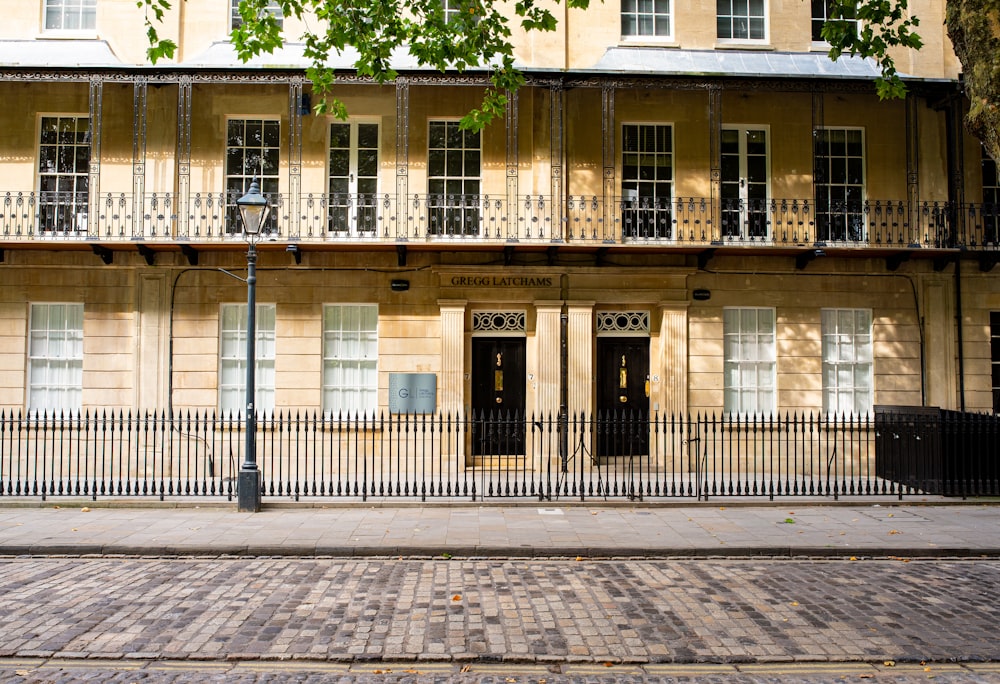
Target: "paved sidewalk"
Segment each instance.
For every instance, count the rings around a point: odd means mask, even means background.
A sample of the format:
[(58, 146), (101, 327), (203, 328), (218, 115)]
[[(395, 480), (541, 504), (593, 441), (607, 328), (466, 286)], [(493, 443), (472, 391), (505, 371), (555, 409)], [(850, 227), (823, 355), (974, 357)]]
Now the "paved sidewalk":
[(951, 556), (1000, 556), (1000, 506), (996, 502), (815, 504), (807, 501), (782, 501), (767, 505), (720, 502), (685, 506), (517, 505), (337, 505), (305, 507), (269, 506), (257, 514), (236, 513), (233, 506), (127, 508), (65, 501), (55, 504), (0, 508), (0, 555), (162, 555), (492, 557), (858, 556), (946, 557)]

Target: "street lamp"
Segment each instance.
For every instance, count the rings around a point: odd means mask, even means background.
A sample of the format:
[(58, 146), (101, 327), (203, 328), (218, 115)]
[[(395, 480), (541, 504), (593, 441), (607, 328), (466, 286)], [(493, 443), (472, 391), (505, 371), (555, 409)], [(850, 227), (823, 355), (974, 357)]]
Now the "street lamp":
[(245, 422), (245, 448), (244, 459), (240, 467), (237, 486), (238, 502), (238, 512), (259, 512), (261, 508), (261, 476), (256, 460), (255, 364), (256, 358), (255, 342), (256, 334), (256, 242), (267, 215), (269, 207), (267, 200), (260, 192), (258, 181), (254, 178), (247, 193), (235, 201), (240, 213), (244, 234), (248, 242), (247, 262), (248, 268), (246, 281), (248, 290), (247, 305), (246, 397)]

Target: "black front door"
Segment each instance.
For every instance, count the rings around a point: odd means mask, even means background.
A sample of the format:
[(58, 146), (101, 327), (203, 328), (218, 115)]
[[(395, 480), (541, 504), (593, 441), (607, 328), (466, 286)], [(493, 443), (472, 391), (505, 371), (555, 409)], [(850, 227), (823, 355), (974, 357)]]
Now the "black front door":
[(596, 453), (597, 457), (648, 455), (649, 389), (649, 341), (645, 338), (609, 338), (597, 338), (597, 436)]
[(525, 340), (521, 338), (472, 338), (472, 455), (525, 455)]

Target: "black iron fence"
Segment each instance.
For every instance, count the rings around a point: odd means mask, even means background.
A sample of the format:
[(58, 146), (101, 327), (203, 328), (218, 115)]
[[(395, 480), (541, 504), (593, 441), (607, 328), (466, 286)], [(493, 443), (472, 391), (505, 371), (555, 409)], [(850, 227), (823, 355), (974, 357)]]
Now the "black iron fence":
[[(379, 499), (460, 499), (527, 498), (541, 500), (650, 499), (691, 498), (904, 495), (938, 491), (932, 477), (908, 476), (915, 449), (883, 446), (903, 430), (931, 432), (955, 449), (937, 451), (938, 458), (985, 449), (977, 463), (994, 459), (982, 486), (945, 489), (941, 493), (965, 495), (999, 493), (996, 474), (997, 422), (909, 415), (891, 424), (867, 418), (796, 414), (764, 418), (700, 415), (651, 417), (611, 413), (590, 416), (446, 415), (401, 415), (337, 417), (280, 413), (259, 418), (256, 444), (265, 500), (322, 498)], [(29, 415), (0, 412), (0, 497), (128, 497), (233, 499), (244, 446), (244, 421), (237, 415), (107, 412), (66, 415)]]
[[(850, 496), (928, 494), (964, 496), (1000, 495), (1000, 418), (931, 409), (877, 408), (875, 418), (796, 414), (764, 418), (705, 415), (652, 417), (615, 413), (588, 416), (446, 415), (329, 416), (279, 413), (258, 419), (256, 458), (262, 472), (264, 497), (273, 499), (344, 498), (357, 499), (457, 499), (530, 498), (540, 500), (642, 499), (740, 497)], [(232, 500), (243, 455), (245, 422), (237, 415), (108, 412), (62, 415), (29, 415), (0, 412), (0, 497), (170, 498), (195, 497)]]
[(1000, 495), (1000, 416), (944, 410), (934, 407), (882, 406), (875, 409), (877, 465), (876, 475), (929, 494), (964, 497), (969, 496)]

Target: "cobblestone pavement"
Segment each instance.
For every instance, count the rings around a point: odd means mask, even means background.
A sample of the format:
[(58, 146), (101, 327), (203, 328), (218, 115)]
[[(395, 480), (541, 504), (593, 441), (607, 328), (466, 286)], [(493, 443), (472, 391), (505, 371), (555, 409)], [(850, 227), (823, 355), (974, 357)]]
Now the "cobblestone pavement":
[(1000, 668), (995, 664), (914, 663), (897, 665), (848, 663), (777, 665), (552, 665), (546, 667), (521, 664), (499, 665), (484, 664), (464, 665), (420, 662), (381, 664), (318, 664), (293, 661), (271, 662), (204, 663), (159, 661), (77, 661), (53, 660), (41, 663), (30, 660), (0, 661), (0, 682), (61, 684), (83, 682), (134, 684), (141, 681), (153, 684), (190, 684), (208, 682), (223, 682), (227, 684), (325, 684), (331, 682), (370, 684), (390, 682), (444, 682), (496, 684), (583, 684), (696, 682), (702, 684), (786, 684), (791, 681), (809, 684), (831, 684), (867, 680), (883, 684), (965, 684), (1000, 681)]
[[(889, 661), (903, 665), (961, 663), (960, 671), (940, 673), (966, 681), (985, 681), (999, 671), (974, 673), (968, 665), (1000, 662), (1000, 559), (876, 560), (742, 559), (465, 559), (20, 557), (0, 559), (0, 673), (33, 672), (38, 681), (74, 681), (43, 678), (44, 673), (103, 660), (138, 664), (130, 682), (139, 674), (154, 681), (187, 681), (194, 662), (206, 678), (218, 665), (220, 681), (252, 681), (269, 667), (293, 678), (279, 681), (310, 681), (309, 667), (331, 668), (325, 676), (364, 682), (358, 668), (410, 661), (424, 668), (447, 668), (437, 675), (460, 675), (462, 668), (502, 667), (516, 675), (531, 667), (577, 681), (600, 676), (603, 667), (619, 668), (615, 680), (661, 676), (645, 668), (704, 663), (724, 664), (731, 675), (741, 667), (786, 667), (802, 662), (866, 668)], [(190, 670), (172, 673), (151, 669), (153, 665), (177, 661)], [(294, 676), (287, 672), (291, 663), (301, 670)]]

